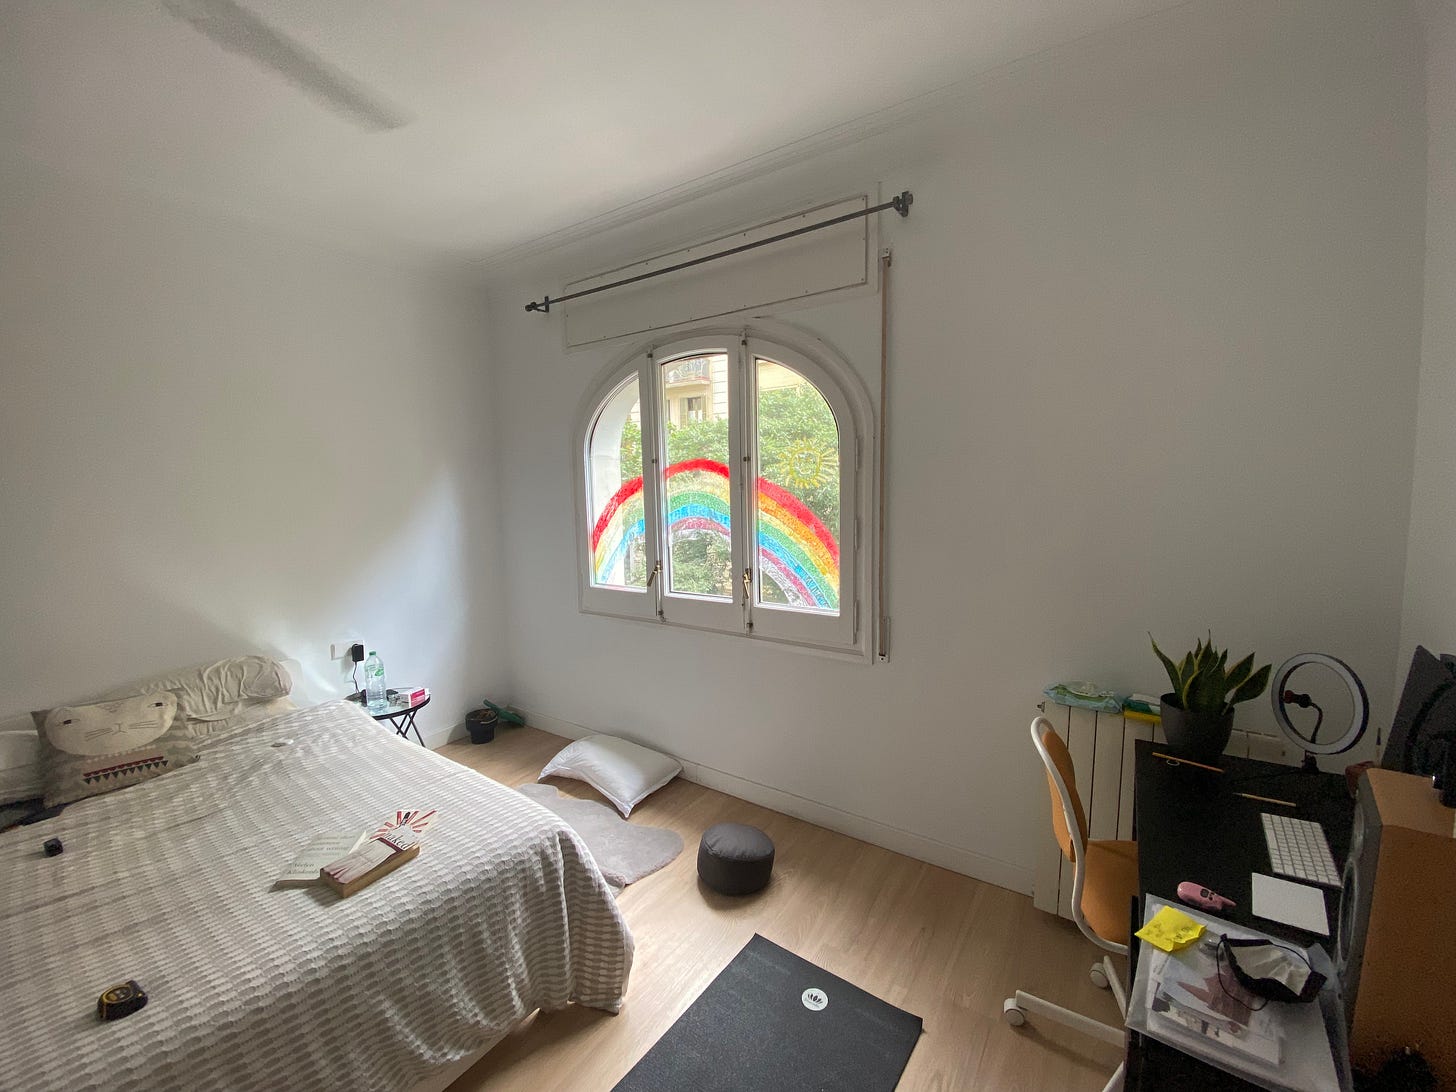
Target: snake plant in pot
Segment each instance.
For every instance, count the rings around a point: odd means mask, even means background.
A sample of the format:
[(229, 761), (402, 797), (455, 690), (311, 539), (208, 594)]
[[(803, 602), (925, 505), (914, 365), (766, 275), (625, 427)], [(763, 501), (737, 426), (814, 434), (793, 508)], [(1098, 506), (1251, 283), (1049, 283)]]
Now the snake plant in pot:
[(1223, 753), (1231, 736), (1235, 705), (1259, 697), (1267, 687), (1271, 670), (1270, 663), (1255, 670), (1253, 652), (1227, 669), (1228, 651), (1215, 648), (1210, 632), (1208, 643), (1201, 641), (1177, 663), (1164, 654), (1150, 635), (1153, 649), (1167, 672), (1172, 689), (1161, 696), (1161, 723), (1169, 746), (1174, 752), (1197, 762), (1212, 763)]

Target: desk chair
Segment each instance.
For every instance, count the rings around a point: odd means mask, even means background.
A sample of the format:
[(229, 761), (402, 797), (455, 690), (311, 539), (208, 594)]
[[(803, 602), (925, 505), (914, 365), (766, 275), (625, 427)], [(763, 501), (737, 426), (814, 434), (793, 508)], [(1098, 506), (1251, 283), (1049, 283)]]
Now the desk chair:
[[(1072, 898), (1073, 919), (1085, 936), (1105, 951), (1125, 956), (1129, 951), (1130, 901), (1138, 895), (1137, 849), (1135, 841), (1088, 840), (1085, 812), (1076, 789), (1074, 765), (1066, 745), (1046, 718), (1038, 716), (1030, 725), (1031, 738), (1046, 768), (1051, 801), (1054, 832), (1064, 856), (1075, 864)], [(1003, 1005), (1003, 1016), (1013, 1026), (1023, 1026), (1030, 1011), (1119, 1047), (1125, 1044), (1125, 1028), (1106, 1024), (1018, 989)], [(1126, 993), (1109, 955), (1091, 968), (1090, 977), (1099, 988), (1110, 988), (1124, 1019), (1127, 1011)], [(1121, 1089), (1125, 1066), (1120, 1063), (1104, 1092)]]

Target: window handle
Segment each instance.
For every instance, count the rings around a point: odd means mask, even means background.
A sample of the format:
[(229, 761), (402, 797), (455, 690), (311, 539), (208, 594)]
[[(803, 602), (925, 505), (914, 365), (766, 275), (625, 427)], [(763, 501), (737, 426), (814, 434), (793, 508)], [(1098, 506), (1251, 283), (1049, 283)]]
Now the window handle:
[(661, 560), (659, 559), (655, 564), (653, 569), (649, 576), (646, 585), (647, 588), (651, 588), (662, 568)]
[(744, 591), (745, 602), (749, 601), (751, 593), (751, 587), (752, 581), (750, 568), (745, 568), (742, 575), (742, 579)]

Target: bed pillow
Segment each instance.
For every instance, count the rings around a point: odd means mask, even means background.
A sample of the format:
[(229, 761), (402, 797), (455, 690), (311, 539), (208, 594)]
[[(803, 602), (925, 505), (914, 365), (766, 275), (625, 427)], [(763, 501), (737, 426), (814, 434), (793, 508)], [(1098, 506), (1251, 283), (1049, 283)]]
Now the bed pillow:
[(612, 803), (624, 817), (629, 816), (633, 808), (649, 795), (681, 773), (683, 767), (675, 759), (617, 737), (599, 734), (572, 743), (556, 755), (543, 769), (538, 780), (553, 776), (582, 780), (592, 786)]
[(68, 803), (146, 781), (197, 760), (183, 720), (177, 717), (177, 697), (170, 693), (156, 693), (79, 706), (64, 706), (31, 714), (39, 733), (44, 783), (44, 802), (47, 807)]
[(30, 717), (23, 716), (0, 723), (0, 807), (40, 797), (43, 790), (38, 733)]
[(228, 716), (191, 717), (186, 701), (179, 697), (177, 717), (184, 725), (186, 733), (196, 748), (201, 749), (252, 728), (262, 722), (285, 712), (294, 710), (298, 707), (289, 697), (285, 696), (262, 701), (244, 703), (236, 714)]
[(281, 663), (267, 656), (247, 655), (164, 673), (117, 688), (104, 696), (108, 700), (144, 694), (173, 692), (178, 700), (178, 717), (190, 737), (199, 742), (208, 742), (232, 734), (278, 713), (296, 707), (286, 699), (292, 688), (292, 679)]

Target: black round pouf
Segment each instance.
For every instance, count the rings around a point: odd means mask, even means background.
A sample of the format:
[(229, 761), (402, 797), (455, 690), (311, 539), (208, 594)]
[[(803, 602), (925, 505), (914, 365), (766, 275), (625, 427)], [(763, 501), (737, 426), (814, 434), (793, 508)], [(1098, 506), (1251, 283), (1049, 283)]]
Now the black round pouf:
[(722, 823), (709, 828), (702, 836), (698, 856), (698, 875), (709, 888), (726, 895), (745, 895), (761, 890), (770, 880), (775, 854), (773, 842), (763, 831), (748, 825), (733, 823)]

